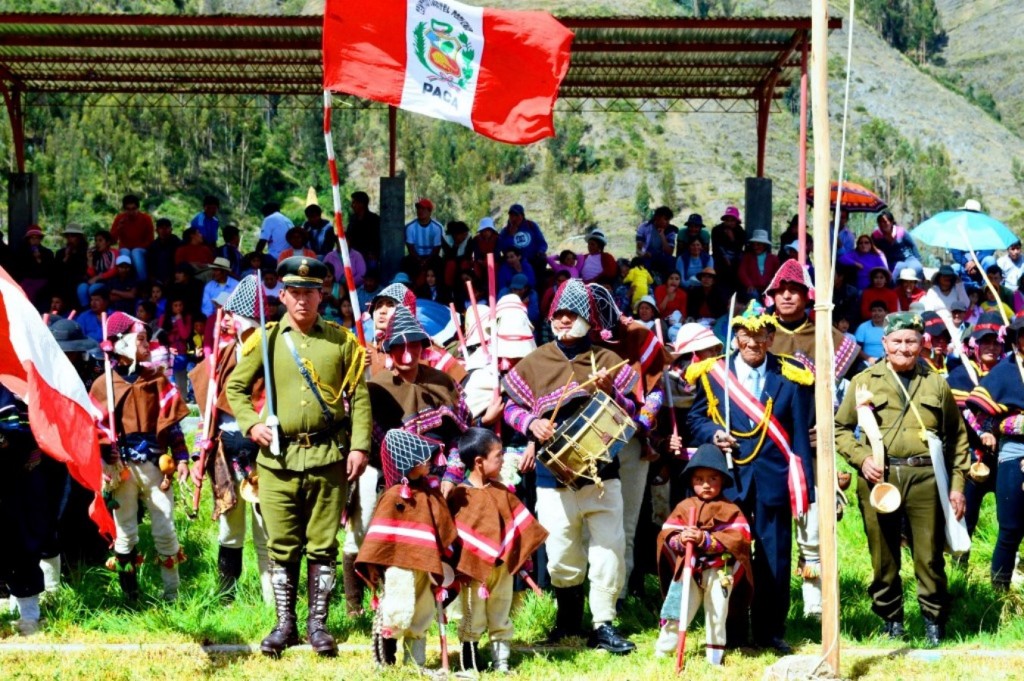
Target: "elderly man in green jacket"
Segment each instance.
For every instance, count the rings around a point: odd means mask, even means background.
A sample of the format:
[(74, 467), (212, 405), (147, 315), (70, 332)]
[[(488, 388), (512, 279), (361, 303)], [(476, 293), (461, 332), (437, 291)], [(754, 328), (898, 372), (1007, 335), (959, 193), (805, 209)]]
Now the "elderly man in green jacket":
[[(944, 625), (951, 608), (944, 565), (945, 531), (943, 505), (948, 504), (950, 515), (959, 520), (965, 512), (964, 486), (969, 465), (966, 427), (945, 378), (918, 362), (924, 326), (919, 314), (907, 312), (887, 315), (883, 343), (885, 358), (852, 379), (836, 417), (836, 448), (859, 473), (857, 490), (873, 566), (874, 579), (869, 587), (873, 610), (884, 619), (886, 635), (897, 640), (904, 635), (903, 591), (900, 577), (901, 531), (904, 517), (909, 525), (919, 604), (925, 623), (925, 637), (928, 645), (937, 645), (944, 635)], [(872, 457), (872, 449), (863, 431), (856, 437), (858, 402), (868, 403), (878, 424), (885, 453), (884, 466), (879, 467)], [(868, 502), (872, 485), (885, 481), (897, 486), (903, 501), (895, 512), (881, 513)], [(948, 499), (941, 498), (934, 465), (944, 468), (949, 482)], [(935, 465), (932, 456), (943, 458)]]
[[(326, 629), (330, 596), (336, 576), (337, 534), (349, 483), (359, 477), (366, 465), (372, 425), (368, 393), (363, 371), (364, 353), (351, 333), (317, 314), (326, 266), (312, 258), (292, 257), (279, 264), (278, 272), (284, 287), (280, 297), (288, 312), (280, 323), (257, 332), (243, 347), (241, 357), (225, 388), (241, 432), (261, 446), (258, 458), (260, 503), (266, 525), (278, 624), (261, 644), (262, 653), (276, 657), (298, 641), (295, 609), (300, 560), (304, 551), (307, 558), (309, 613), (306, 639), (320, 655), (336, 655), (336, 643)], [(264, 332), (268, 346), (270, 389), (279, 421), (280, 455), (271, 453), (273, 432), (266, 422), (266, 407), (258, 413), (253, 405), (253, 387), (265, 374), (261, 346)]]

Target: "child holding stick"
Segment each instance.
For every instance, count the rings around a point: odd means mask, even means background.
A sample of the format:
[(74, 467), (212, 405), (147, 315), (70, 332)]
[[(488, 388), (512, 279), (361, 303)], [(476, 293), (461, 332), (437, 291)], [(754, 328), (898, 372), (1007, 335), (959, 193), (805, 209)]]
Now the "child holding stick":
[[(675, 654), (677, 644), (683, 587), (680, 577), (684, 571), (684, 557), (687, 543), (693, 543), (694, 564), (686, 614), (687, 626), (703, 602), (705, 611), (706, 651), (708, 663), (721, 665), (724, 651), (729, 598), (735, 578), (751, 579), (750, 558), (751, 537), (748, 523), (739, 507), (722, 496), (722, 490), (734, 484), (724, 457), (717, 445), (705, 444), (699, 447), (682, 474), (683, 484), (692, 487), (693, 495), (678, 504), (664, 524), (658, 538), (658, 560), (663, 586), (669, 584), (661, 612), (662, 625), (655, 646), (655, 655), (659, 657)], [(696, 526), (688, 525), (686, 521), (694, 507), (697, 511)]]

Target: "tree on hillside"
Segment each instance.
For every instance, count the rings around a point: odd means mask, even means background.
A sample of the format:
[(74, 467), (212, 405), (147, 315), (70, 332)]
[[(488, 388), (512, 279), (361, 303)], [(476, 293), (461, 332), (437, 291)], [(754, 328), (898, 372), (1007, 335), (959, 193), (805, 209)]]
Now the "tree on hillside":
[(647, 220), (650, 209), (651, 199), (651, 194), (645, 177), (640, 183), (637, 188), (634, 203), (635, 210), (640, 220)]
[(925, 62), (945, 45), (946, 39), (934, 0), (861, 0), (860, 9), (863, 17), (891, 46), (921, 63)]

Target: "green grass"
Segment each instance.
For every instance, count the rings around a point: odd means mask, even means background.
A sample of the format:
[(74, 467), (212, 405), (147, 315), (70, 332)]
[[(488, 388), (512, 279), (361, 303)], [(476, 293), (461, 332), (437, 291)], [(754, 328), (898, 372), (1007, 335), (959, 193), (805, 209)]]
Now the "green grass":
[[(358, 679), (376, 675), (369, 651), (346, 652), (336, 661), (317, 660), (311, 653), (296, 651), (275, 664), (250, 654), (205, 654), (200, 644), (257, 643), (275, 623), (272, 609), (262, 603), (252, 547), (247, 547), (238, 601), (226, 606), (213, 597), (216, 587), (216, 525), (209, 520), (209, 498), (206, 494), (199, 521), (189, 522), (178, 504), (178, 531), (189, 560), (181, 566), (182, 596), (176, 604), (160, 603), (159, 567), (149, 562), (141, 568), (140, 579), (146, 598), (133, 609), (122, 604), (115, 574), (100, 567), (74, 567), (58, 594), (44, 605), (46, 632), (27, 641), (33, 643), (139, 643), (174, 644), (168, 651), (140, 650), (132, 653), (101, 651), (66, 653), (3, 651), (3, 643), (26, 641), (10, 635), (9, 614), (0, 619), (0, 666), (2, 678), (85, 678), (248, 677), (289, 678), (344, 674)], [(996, 531), (993, 496), (986, 498), (968, 570), (947, 567), (955, 603), (944, 648), (1009, 649), (1024, 651), (1024, 601), (1016, 595), (1000, 601), (989, 585), (988, 566)], [(865, 657), (856, 648), (898, 650), (898, 646), (878, 636), (879, 619), (872, 613), (866, 591), (870, 576), (870, 563), (858, 509), (852, 505), (839, 525), (841, 613), (845, 676), (853, 678), (933, 678), (940, 668), (918, 659)], [(620, 615), (620, 626), (640, 647), (636, 654), (623, 659), (592, 653), (582, 646), (577, 650), (514, 654), (518, 678), (570, 678), (611, 679), (665, 678), (670, 675), (671, 661), (654, 659), (652, 653), (660, 604), (656, 578), (648, 577), (644, 597), (631, 597)], [(556, 609), (551, 599), (528, 594), (514, 616), (518, 646), (541, 642), (553, 624)], [(794, 576), (788, 638), (805, 654), (820, 653), (820, 625), (802, 617), (799, 582)], [(351, 619), (345, 615), (339, 586), (328, 624), (341, 643), (368, 644), (369, 615)], [(904, 551), (904, 577), (909, 647), (921, 647), (922, 627), (908, 551)], [(772, 654), (745, 651), (727, 654), (727, 671), (754, 679), (776, 659)], [(697, 678), (721, 678), (703, 662), (703, 627), (699, 621), (691, 628), (687, 675)], [(950, 678), (1012, 678), (1002, 671), (1008, 662), (985, 659), (959, 663)], [(140, 548), (148, 558), (154, 554), (146, 527)], [(409, 678), (409, 669), (378, 676), (385, 679)], [(452, 651), (458, 649), (455, 625), (448, 626)], [(305, 595), (300, 591), (299, 618), (305, 619)], [(436, 652), (432, 654), (434, 668), (440, 666)]]

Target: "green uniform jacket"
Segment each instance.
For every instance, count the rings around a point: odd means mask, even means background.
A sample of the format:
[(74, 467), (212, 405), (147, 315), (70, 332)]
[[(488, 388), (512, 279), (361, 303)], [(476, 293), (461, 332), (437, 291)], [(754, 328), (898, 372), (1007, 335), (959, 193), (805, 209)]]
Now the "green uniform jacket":
[[(342, 461), (350, 450), (369, 452), (372, 423), (368, 390), (362, 369), (363, 355), (353, 334), (338, 325), (319, 318), (308, 335), (303, 335), (286, 315), (282, 322), (268, 330), (269, 355), (273, 368), (272, 373), (274, 404), (280, 423), (280, 433), (285, 437), (318, 432), (331, 427), (339, 428), (336, 438), (308, 448), (290, 444), (280, 457), (273, 457), (266, 448), (260, 452), (260, 464), (271, 469), (303, 471)], [(253, 426), (265, 420), (253, 408), (250, 394), (255, 380), (264, 375), (260, 338), (262, 330), (258, 329), (244, 346), (243, 355), (224, 387), (242, 433), (248, 434)], [(321, 393), (333, 414), (333, 423), (326, 423), (321, 407), (301, 374), (287, 345), (280, 335), (285, 333), (291, 334), (297, 354), (311, 363), (311, 377), (321, 385)], [(344, 394), (350, 405), (350, 422), (340, 428), (346, 417), (344, 401), (339, 395), (346, 376), (352, 376), (353, 388)], [(354, 362), (361, 368), (354, 369)]]
[[(887, 457), (904, 458), (929, 455), (928, 444), (920, 438), (920, 425), (912, 410), (907, 406), (904, 395), (886, 361), (881, 361), (852, 379), (836, 416), (835, 443), (840, 454), (859, 471), (865, 459), (871, 456), (870, 446), (865, 437), (855, 438), (854, 431), (857, 426), (856, 403), (856, 388), (864, 385), (871, 391), (874, 413), (879, 422)], [(950, 474), (950, 491), (963, 492), (969, 464), (968, 444), (966, 427), (945, 377), (917, 363), (907, 390), (917, 408), (925, 427), (942, 440), (947, 470)]]

